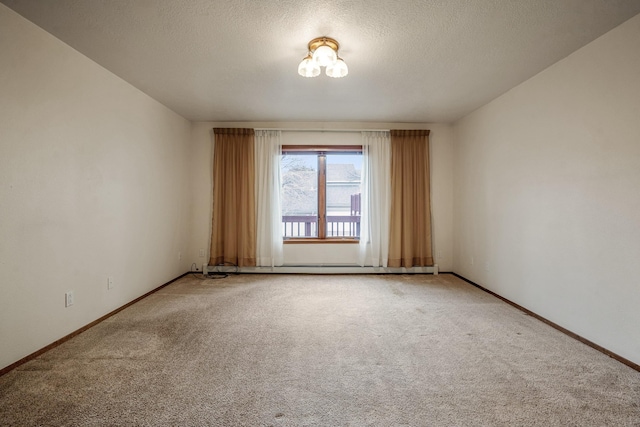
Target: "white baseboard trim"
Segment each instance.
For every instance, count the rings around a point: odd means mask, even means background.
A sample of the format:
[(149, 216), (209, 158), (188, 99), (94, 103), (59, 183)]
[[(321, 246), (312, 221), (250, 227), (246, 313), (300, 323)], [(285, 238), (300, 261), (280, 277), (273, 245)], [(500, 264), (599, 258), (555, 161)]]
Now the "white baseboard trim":
[(211, 266), (203, 265), (203, 274), (214, 273), (249, 273), (272, 274), (431, 274), (438, 275), (438, 265), (430, 267), (394, 268), (372, 267), (362, 267), (355, 265), (289, 265), (274, 267), (246, 267), (224, 266)]

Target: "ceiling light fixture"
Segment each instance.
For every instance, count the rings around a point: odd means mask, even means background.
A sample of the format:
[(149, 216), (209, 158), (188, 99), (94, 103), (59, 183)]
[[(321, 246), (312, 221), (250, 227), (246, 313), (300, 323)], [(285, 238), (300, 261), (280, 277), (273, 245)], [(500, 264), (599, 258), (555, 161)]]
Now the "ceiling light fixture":
[(345, 77), (348, 73), (348, 68), (346, 64), (338, 55), (339, 44), (336, 40), (326, 37), (319, 37), (308, 42), (308, 54), (298, 66), (298, 73), (304, 77), (315, 77), (319, 75), (321, 70), (320, 67), (326, 67), (325, 72), (327, 76), (335, 78)]

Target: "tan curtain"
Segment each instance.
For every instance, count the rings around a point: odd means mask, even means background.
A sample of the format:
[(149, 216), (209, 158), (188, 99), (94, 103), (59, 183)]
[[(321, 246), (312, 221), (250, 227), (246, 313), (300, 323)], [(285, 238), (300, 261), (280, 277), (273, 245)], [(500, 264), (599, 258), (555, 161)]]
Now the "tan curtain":
[(256, 266), (255, 174), (254, 139), (254, 129), (236, 129), (214, 128), (213, 192), (213, 202), (212, 233), (209, 265), (231, 264), (239, 266)]
[(391, 201), (388, 267), (433, 266), (433, 261), (431, 237), (429, 151), (428, 130), (391, 130)]

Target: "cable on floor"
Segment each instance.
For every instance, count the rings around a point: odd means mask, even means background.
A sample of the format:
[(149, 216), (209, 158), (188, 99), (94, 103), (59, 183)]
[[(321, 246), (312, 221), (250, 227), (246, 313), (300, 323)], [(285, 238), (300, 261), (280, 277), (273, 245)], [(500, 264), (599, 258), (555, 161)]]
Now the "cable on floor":
[(191, 269), (191, 275), (196, 279), (204, 281), (210, 279), (214, 280), (227, 278), (231, 274), (239, 274), (239, 267), (235, 263), (226, 262), (213, 266), (209, 266), (208, 270), (206, 274), (201, 274), (197, 271), (194, 271), (197, 267), (195, 263), (192, 264)]

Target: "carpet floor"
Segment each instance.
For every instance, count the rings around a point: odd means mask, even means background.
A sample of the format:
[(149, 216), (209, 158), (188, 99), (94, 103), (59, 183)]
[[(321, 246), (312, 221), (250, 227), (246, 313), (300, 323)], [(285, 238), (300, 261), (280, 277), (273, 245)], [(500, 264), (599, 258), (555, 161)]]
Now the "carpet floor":
[(0, 377), (0, 426), (527, 426), (640, 426), (640, 373), (577, 341), (451, 275), (344, 275), (340, 276), (260, 275), (244, 274), (213, 281), (186, 276), (39, 357)]

